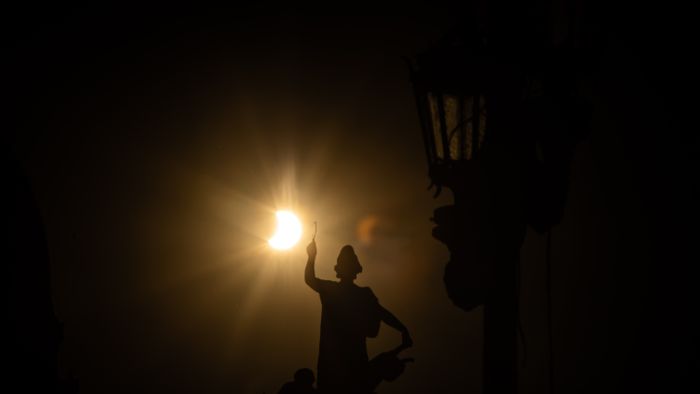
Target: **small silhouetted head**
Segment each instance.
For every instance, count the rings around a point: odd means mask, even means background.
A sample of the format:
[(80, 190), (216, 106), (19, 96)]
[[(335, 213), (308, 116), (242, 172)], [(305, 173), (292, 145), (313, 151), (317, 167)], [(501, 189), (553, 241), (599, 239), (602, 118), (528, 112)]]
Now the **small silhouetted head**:
[(335, 269), (338, 278), (342, 278), (355, 279), (358, 274), (362, 272), (362, 268), (352, 246), (350, 245), (344, 245), (341, 249), (337, 259), (337, 263)]
[(315, 377), (313, 371), (308, 368), (301, 368), (295, 372), (294, 377), (294, 381), (299, 384), (305, 386), (312, 386), (315, 381)]

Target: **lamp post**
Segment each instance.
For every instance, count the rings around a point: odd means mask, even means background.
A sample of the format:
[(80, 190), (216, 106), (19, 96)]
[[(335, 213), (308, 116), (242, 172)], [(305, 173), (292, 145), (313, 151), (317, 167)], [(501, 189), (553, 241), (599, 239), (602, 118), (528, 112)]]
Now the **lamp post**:
[(455, 205), (438, 208), (433, 216), (436, 224), (433, 235), (447, 245), (451, 256), (445, 270), (444, 280), (448, 294), (457, 306), (467, 311), (484, 304), (484, 393), (515, 393), (517, 378), (516, 364), (517, 350), (516, 323), (517, 316), (516, 271), (525, 225), (520, 207), (522, 199), (522, 169), (519, 148), (512, 140), (513, 134), (508, 127), (518, 115), (514, 101), (519, 87), (511, 82), (518, 79), (517, 70), (494, 59), (480, 38), (460, 36), (418, 57), (411, 73), (423, 134), (431, 181), (439, 194), (442, 187), (452, 189)]
[(568, 169), (575, 145), (583, 133), (586, 115), (572, 88), (566, 53), (555, 50), (529, 53), (528, 61), (522, 61), (523, 47), (503, 45), (505, 35), (501, 31), (493, 41), (502, 45), (489, 46), (487, 36), (475, 28), (446, 38), (441, 44), (418, 56), (411, 64), (411, 74), (432, 186), (436, 186), (436, 197), (444, 186), (452, 191), (455, 204), (435, 209), (433, 236), (445, 244), (451, 253), (445, 269), (444, 282), (450, 299), (466, 312), (484, 305), (484, 334), (483, 379), (484, 393), (515, 393), (517, 389), (517, 364), (518, 278), (519, 254), (528, 224), (539, 232), (545, 232), (561, 220), (568, 184)]

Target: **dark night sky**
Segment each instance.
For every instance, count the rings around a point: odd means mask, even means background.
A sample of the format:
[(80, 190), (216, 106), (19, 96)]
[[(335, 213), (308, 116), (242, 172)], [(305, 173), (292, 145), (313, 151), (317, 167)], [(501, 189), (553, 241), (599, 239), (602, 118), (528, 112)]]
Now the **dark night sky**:
[[(309, 230), (313, 219), (319, 222), (319, 276), (330, 278), (337, 251), (345, 243), (354, 244), (365, 269), (358, 283), (371, 286), (381, 301), (410, 327), (416, 345), (406, 353), (417, 359), (400, 380), (381, 387), (381, 393), (476, 392), (481, 386), (481, 309), (465, 314), (450, 303), (441, 280), (448, 250), (430, 236), (432, 210), (451, 201), (448, 195), (432, 200), (408, 70), (400, 57), (416, 55), (441, 37), (458, 17), (457, 1), (380, 9), (357, 6), (351, 9), (261, 6), (225, 9), (130, 9), (125, 7), (21, 9), (8, 13), (11, 57), (14, 132), (11, 144), (29, 179), (44, 222), (50, 256), (52, 297), (56, 314), (66, 327), (59, 358), (59, 372), (76, 376), (84, 393), (149, 392), (274, 393), (299, 367), (315, 367), (320, 318), (319, 298), (302, 281), (306, 239), (290, 252), (272, 252), (264, 242), (272, 231), (272, 211), (277, 208), (297, 209)], [(697, 376), (697, 252), (690, 249), (697, 240), (697, 139), (688, 120), (694, 106), (680, 95), (692, 85), (688, 25), (677, 9), (589, 7), (583, 19), (596, 44), (593, 65), (581, 81), (581, 90), (593, 104), (591, 135), (577, 148), (571, 175), (570, 196), (562, 224), (553, 230), (555, 355), (557, 392), (616, 392), (647, 386), (670, 388)], [(519, 374), (522, 393), (544, 392), (547, 382), (543, 236), (529, 230), (523, 249), (522, 308), (529, 358)], [(371, 354), (386, 350), (400, 340), (387, 326), (369, 345)]]

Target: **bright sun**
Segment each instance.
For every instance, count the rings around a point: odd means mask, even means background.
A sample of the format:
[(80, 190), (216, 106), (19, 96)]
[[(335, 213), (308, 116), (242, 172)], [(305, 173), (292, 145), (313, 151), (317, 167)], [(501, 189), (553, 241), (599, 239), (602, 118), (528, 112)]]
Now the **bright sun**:
[(271, 247), (275, 249), (288, 249), (292, 247), (300, 240), (302, 233), (302, 227), (298, 218), (290, 211), (283, 211), (285, 210), (276, 212), (277, 223), (276, 232), (268, 242)]

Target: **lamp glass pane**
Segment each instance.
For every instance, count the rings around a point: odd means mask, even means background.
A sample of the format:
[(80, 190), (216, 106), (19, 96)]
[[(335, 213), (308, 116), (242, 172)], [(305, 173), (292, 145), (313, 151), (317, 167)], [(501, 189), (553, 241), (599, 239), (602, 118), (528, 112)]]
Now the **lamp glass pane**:
[(461, 157), (460, 153), (461, 139), (465, 137), (462, 132), (462, 128), (458, 96), (448, 95), (444, 95), (445, 119), (447, 134), (449, 142), (449, 152), (451, 160), (459, 160)]
[(472, 159), (482, 146), (485, 134), (486, 126), (486, 122), (485, 101), (483, 96), (479, 96), (478, 126), (479, 130), (478, 134), (475, 139), (474, 133), (474, 129), (477, 118), (475, 115), (474, 96), (468, 96), (463, 98), (462, 102), (464, 118), (463, 121), (463, 128), (462, 132), (465, 139), (464, 149), (461, 153), (463, 159), (470, 160)]
[(437, 158), (441, 159), (445, 159), (444, 155), (444, 151), (442, 138), (441, 133), (441, 121), (439, 113), (438, 102), (437, 96), (433, 93), (428, 93), (428, 99), (430, 110), (431, 122), (434, 144), (435, 142), (435, 151)]
[[(478, 136), (474, 136), (475, 115), (474, 96), (466, 96), (460, 97), (455, 95), (443, 94), (442, 98), (444, 110), (444, 119), (440, 117), (438, 94), (430, 92), (428, 96), (428, 101), (433, 139), (435, 146), (435, 153), (438, 159), (445, 160), (471, 160), (482, 146), (486, 129), (486, 117), (485, 100), (483, 96), (479, 96), (479, 114), (478, 118), (479, 126)], [(448, 140), (444, 140), (441, 128), (444, 121)], [(445, 146), (449, 147), (449, 157), (445, 157)]]

